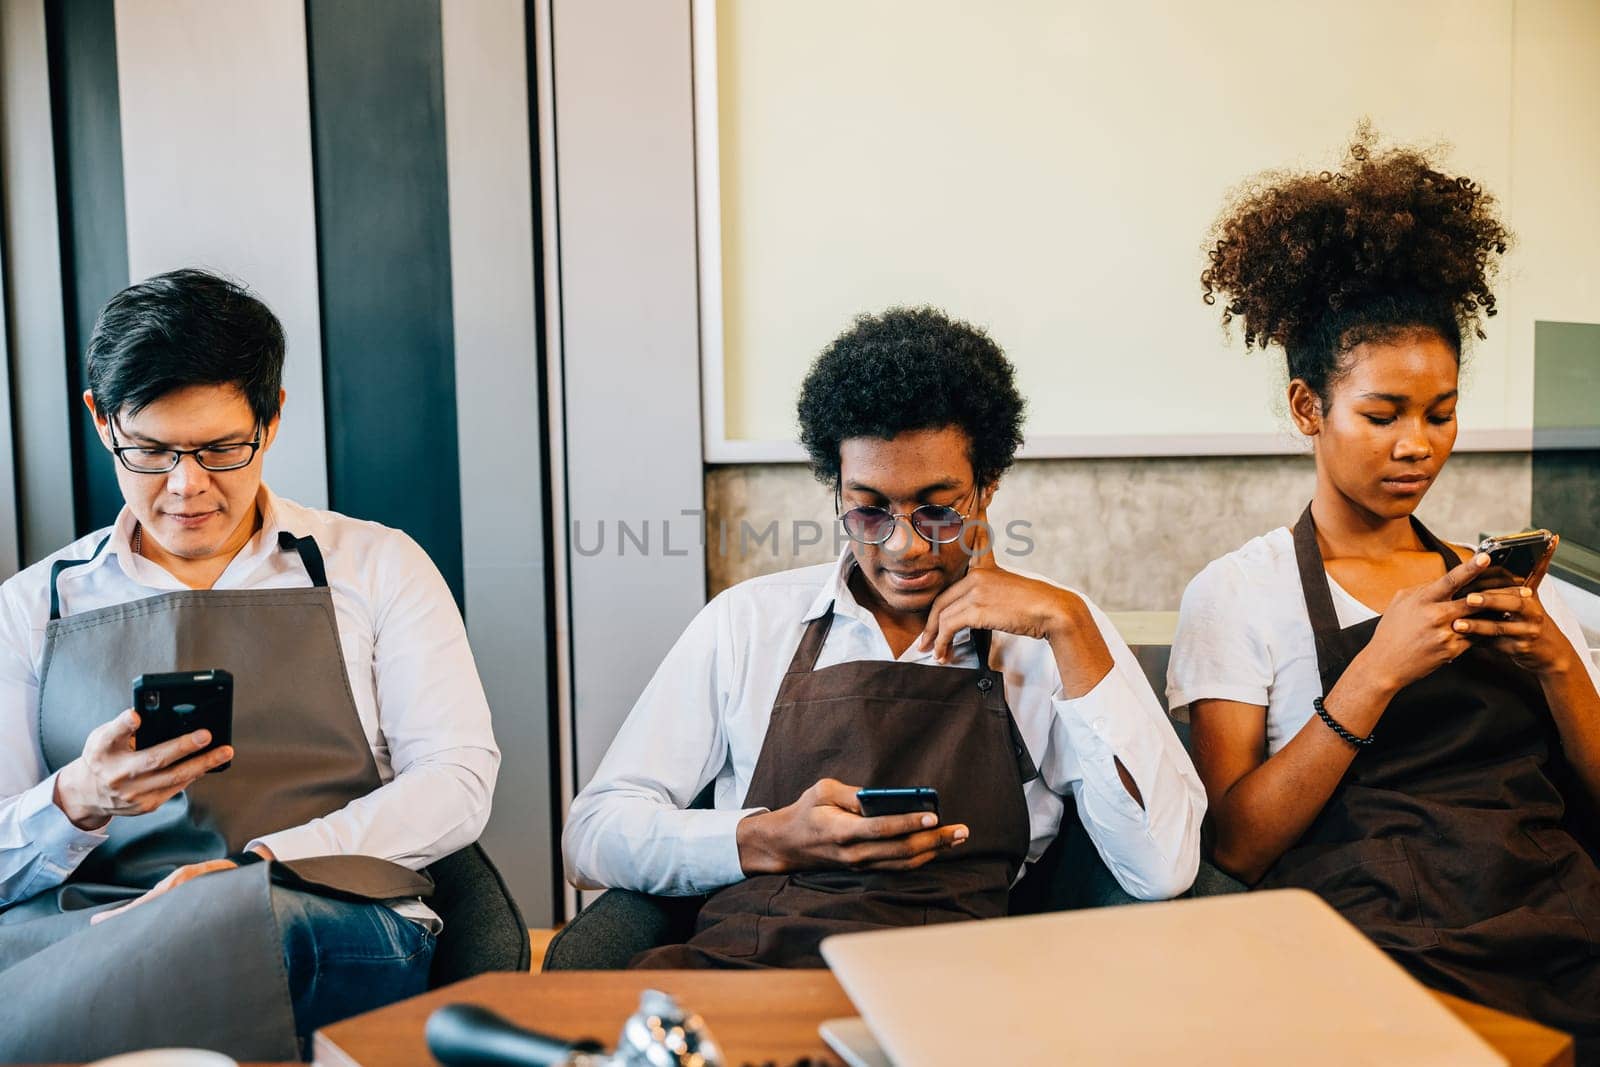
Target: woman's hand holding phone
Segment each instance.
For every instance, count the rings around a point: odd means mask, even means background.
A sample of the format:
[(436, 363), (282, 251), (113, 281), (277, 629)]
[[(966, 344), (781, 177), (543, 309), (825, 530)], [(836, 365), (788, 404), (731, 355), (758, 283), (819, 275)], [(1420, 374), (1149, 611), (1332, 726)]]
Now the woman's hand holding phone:
[[(1389, 696), (1425, 677), (1471, 648), (1473, 641), (1458, 625), (1474, 612), (1482, 610), (1465, 599), (1456, 599), (1456, 593), (1477, 578), (1490, 561), (1481, 552), (1455, 567), (1439, 579), (1397, 592), (1384, 612), (1371, 642), (1357, 657), (1361, 675), (1373, 678)], [(1370, 732), (1348, 722), (1344, 725), (1361, 733)]]
[(1466, 600), (1479, 614), (1460, 620), (1456, 629), (1472, 638), (1474, 643), (1485, 646), (1504, 656), (1517, 666), (1539, 676), (1561, 673), (1569, 669), (1576, 661), (1573, 647), (1557, 627), (1549, 623), (1536, 589), (1527, 585), (1469, 594)]
[(1543, 541), (1535, 541), (1532, 534), (1488, 539), (1480, 549), (1481, 554), (1504, 542), (1506, 549), (1493, 551), (1494, 560), (1477, 581), (1465, 587), (1464, 600), (1474, 612), (1454, 625), (1458, 632), (1471, 636), (1475, 645), (1490, 648), (1521, 668), (1540, 676), (1563, 672), (1574, 663), (1574, 649), (1556, 627), (1549, 624), (1537, 590), (1559, 543), (1559, 536), (1538, 530)]

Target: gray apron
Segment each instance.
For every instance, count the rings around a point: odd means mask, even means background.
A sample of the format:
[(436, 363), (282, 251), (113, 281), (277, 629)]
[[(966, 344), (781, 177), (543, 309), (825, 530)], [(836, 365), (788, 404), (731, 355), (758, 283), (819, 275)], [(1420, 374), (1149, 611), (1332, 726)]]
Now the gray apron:
[(299, 1058), (280, 929), (272, 908), (272, 884), (368, 902), (430, 895), (428, 877), (374, 857), (340, 856), (248, 866), (205, 876), (90, 930), (93, 911), (137, 897), (182, 865), (225, 857), (254, 839), (326, 816), (381, 787), (380, 777), (350, 690), (323, 561), (314, 540), (283, 533), (279, 550), (297, 552), (311, 579), (311, 587), (244, 591), (182, 590), (62, 618), (57, 584), (61, 571), (90, 560), (55, 563), (39, 695), (39, 737), (51, 773), (78, 758), (89, 733), (128, 707), (132, 678), (141, 673), (224, 668), (234, 675), (233, 762), (144, 816), (113, 818), (108, 835), (63, 885), (0, 911), (0, 1061), (83, 1060), (162, 1044), (213, 1048), (243, 1060), (294, 1060)]

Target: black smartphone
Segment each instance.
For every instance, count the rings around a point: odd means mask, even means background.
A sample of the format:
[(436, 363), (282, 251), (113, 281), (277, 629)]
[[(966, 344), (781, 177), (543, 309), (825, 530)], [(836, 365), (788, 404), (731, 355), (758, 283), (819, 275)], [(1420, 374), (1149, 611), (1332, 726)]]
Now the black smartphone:
[(871, 817), (926, 812), (937, 815), (939, 811), (939, 800), (937, 790), (930, 787), (909, 787), (905, 788), (865, 788), (858, 790), (856, 795), (864, 816)]
[(1490, 563), (1480, 575), (1457, 592), (1455, 598), (1460, 599), (1473, 592), (1526, 585), (1536, 587), (1548, 566), (1558, 539), (1550, 531), (1541, 529), (1518, 534), (1487, 537), (1478, 545), (1477, 552), (1490, 556)]
[[(231, 743), (233, 679), (227, 670), (214, 669), (200, 671), (143, 674), (133, 681), (133, 707), (140, 716), (140, 725), (135, 735), (135, 748), (146, 749), (202, 729), (209, 730), (213, 738), (204, 752)], [(213, 773), (231, 767), (231, 762), (213, 769)]]

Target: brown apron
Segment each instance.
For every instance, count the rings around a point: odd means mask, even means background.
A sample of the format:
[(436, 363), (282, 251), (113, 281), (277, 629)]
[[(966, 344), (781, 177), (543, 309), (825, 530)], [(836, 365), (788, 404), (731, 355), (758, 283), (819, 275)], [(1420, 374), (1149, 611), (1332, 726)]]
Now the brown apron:
[(968, 825), (969, 841), (912, 871), (823, 870), (751, 877), (712, 894), (699, 913), (695, 934), (686, 944), (660, 947), (637, 956), (629, 966), (652, 968), (713, 967), (824, 967), (818, 944), (832, 934), (1006, 915), (1010, 887), (1026, 858), (1031, 836), (1023, 785), (1038, 775), (1006, 704), (1002, 675), (989, 667), (990, 633), (972, 630), (978, 668), (877, 661), (855, 661), (814, 669), (834, 616), (831, 608), (808, 624), (776, 698), (744, 806), (778, 809), (790, 804), (819, 779), (829, 777), (864, 787), (932, 786), (939, 791), (942, 823)]
[[(1584, 1055), (1600, 1055), (1600, 873), (1577, 838), (1558, 782), (1567, 780), (1556, 728), (1537, 679), (1486, 649), (1473, 649), (1397, 694), (1323, 810), (1297, 844), (1280, 858), (1261, 883), (1265, 887), (1299, 886), (1317, 892), (1422, 982), (1430, 986), (1573, 1032)], [(1324, 694), (1374, 635), (1379, 619), (1340, 629), (1309, 506), (1294, 530), (1297, 561), (1315, 641)], [(1452, 570), (1460, 558), (1413, 519), (1419, 538)]]
[(236, 754), (229, 770), (207, 776), (148, 815), (112, 819), (107, 837), (61, 886), (0, 911), (0, 1061), (84, 1060), (162, 1044), (213, 1048), (243, 1060), (296, 1060), (299, 1054), (271, 883), (367, 901), (425, 896), (432, 891), (426, 876), (373, 857), (347, 856), (255, 865), (205, 876), (97, 927), (88, 926), (93, 910), (137, 897), (181, 865), (227, 856), (255, 838), (312, 821), (376, 790), (382, 783), (349, 687), (323, 560), (314, 540), (282, 534), (279, 550), (297, 552), (312, 582), (309, 588), (240, 591), (184, 590), (62, 618), (57, 583), (61, 571), (91, 560), (55, 563), (39, 695), (39, 734), (45, 761), (52, 773), (78, 757), (90, 732), (128, 707), (132, 679), (139, 673), (223, 668), (235, 677), (232, 736)]

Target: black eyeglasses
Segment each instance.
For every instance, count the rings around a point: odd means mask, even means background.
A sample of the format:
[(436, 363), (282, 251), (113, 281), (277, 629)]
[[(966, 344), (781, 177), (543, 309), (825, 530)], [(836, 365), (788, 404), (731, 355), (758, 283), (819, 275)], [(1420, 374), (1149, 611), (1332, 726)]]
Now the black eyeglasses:
[[(930, 544), (941, 545), (956, 541), (961, 535), (968, 516), (952, 507), (944, 505), (924, 504), (907, 514), (895, 513), (885, 508), (873, 506), (858, 506), (840, 515), (840, 521), (847, 535), (858, 543), (876, 545), (885, 543), (892, 537), (900, 519), (907, 519), (915, 532)], [(842, 506), (842, 498), (836, 494), (836, 513)]]
[(124, 467), (131, 472), (142, 474), (161, 474), (170, 472), (177, 467), (185, 455), (193, 456), (198, 464), (207, 471), (222, 472), (244, 468), (251, 463), (262, 442), (262, 425), (257, 422), (254, 439), (247, 442), (215, 444), (195, 449), (154, 448), (117, 445), (115, 416), (108, 421), (112, 445), (111, 450)]

